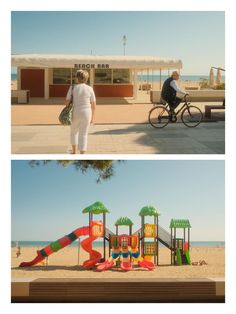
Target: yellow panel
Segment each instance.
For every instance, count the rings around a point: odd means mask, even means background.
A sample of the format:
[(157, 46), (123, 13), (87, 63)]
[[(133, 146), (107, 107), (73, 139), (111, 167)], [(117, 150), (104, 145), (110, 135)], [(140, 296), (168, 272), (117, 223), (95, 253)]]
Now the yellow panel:
[(156, 225), (154, 224), (145, 224), (144, 227), (144, 237), (156, 237), (157, 233), (156, 232)]

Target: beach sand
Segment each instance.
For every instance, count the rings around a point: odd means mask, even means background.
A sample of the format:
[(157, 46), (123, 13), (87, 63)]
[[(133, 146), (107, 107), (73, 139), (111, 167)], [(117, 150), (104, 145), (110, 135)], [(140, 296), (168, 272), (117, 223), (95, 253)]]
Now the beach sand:
[[(179, 266), (170, 266), (170, 251), (165, 248), (160, 248), (159, 255), (159, 262), (161, 265), (156, 267), (155, 271), (149, 271), (135, 265), (132, 271), (128, 272), (124, 272), (114, 266), (112, 269), (102, 272), (98, 272), (94, 270), (86, 270), (81, 266), (84, 260), (88, 259), (88, 253), (80, 249), (79, 266), (78, 263), (77, 247), (71, 247), (63, 249), (54, 254), (49, 257), (47, 266), (43, 265), (38, 265), (26, 268), (18, 268), (19, 264), (24, 261), (29, 261), (35, 258), (37, 247), (21, 247), (21, 256), (16, 259), (16, 248), (12, 248), (12, 279), (21, 278), (30, 278), (34, 279), (41, 278), (220, 278), (224, 278), (225, 274), (225, 249), (222, 247), (217, 248), (203, 247), (194, 247), (190, 249), (190, 254), (192, 262), (197, 262), (204, 260), (208, 265), (196, 266), (191, 266), (187, 265)], [(95, 248), (95, 250), (102, 252), (102, 248)]]

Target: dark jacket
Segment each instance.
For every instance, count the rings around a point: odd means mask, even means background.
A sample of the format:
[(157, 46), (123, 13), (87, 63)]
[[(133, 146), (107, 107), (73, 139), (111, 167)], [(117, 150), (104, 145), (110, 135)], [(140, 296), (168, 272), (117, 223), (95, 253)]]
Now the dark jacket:
[(161, 93), (161, 97), (168, 102), (171, 102), (175, 100), (176, 98), (176, 92), (174, 88), (172, 88), (170, 84), (173, 80), (173, 78), (172, 77), (168, 77), (170, 78), (166, 79), (163, 85)]

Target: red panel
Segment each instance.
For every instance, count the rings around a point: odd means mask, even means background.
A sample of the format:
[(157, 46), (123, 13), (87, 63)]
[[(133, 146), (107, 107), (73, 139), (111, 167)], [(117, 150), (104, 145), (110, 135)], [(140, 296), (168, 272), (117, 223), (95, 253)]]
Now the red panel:
[(44, 250), (48, 256), (54, 253), (54, 252), (50, 246), (50, 245), (46, 247), (45, 246)]
[(63, 246), (61, 247), (64, 247), (72, 243), (71, 239), (66, 236), (62, 238), (57, 241)]
[(133, 95), (133, 85), (94, 85), (94, 90), (96, 97), (132, 97)]
[(21, 89), (24, 90), (30, 90), (30, 97), (44, 97), (44, 69), (21, 69)]
[[(94, 90), (96, 97), (132, 97), (133, 95), (133, 85), (94, 85)], [(49, 96), (52, 97), (66, 97), (66, 95), (70, 86), (71, 85), (50, 85), (49, 88)]]
[(66, 95), (69, 89), (70, 85), (68, 85), (64, 84), (66, 85), (61, 84), (63, 85), (49, 85), (49, 97), (66, 97)]

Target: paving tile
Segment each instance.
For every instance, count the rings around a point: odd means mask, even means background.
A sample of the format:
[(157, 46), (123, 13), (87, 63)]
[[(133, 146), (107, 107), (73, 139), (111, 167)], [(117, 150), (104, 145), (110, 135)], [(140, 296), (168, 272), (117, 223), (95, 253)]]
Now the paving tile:
[[(199, 127), (192, 129), (186, 127), (181, 124), (173, 124), (163, 129), (157, 130), (146, 124), (126, 124), (96, 125), (91, 128), (88, 138), (88, 153), (93, 154), (136, 154), (224, 154), (225, 150), (224, 139), (225, 135), (224, 122), (219, 122), (215, 123), (202, 123)], [(57, 125), (39, 126), (34, 125), (32, 126), (12, 126), (12, 153), (20, 154), (24, 153), (39, 154), (44, 153), (53, 154), (57, 153), (66, 154), (69, 147), (70, 129), (71, 128)]]

